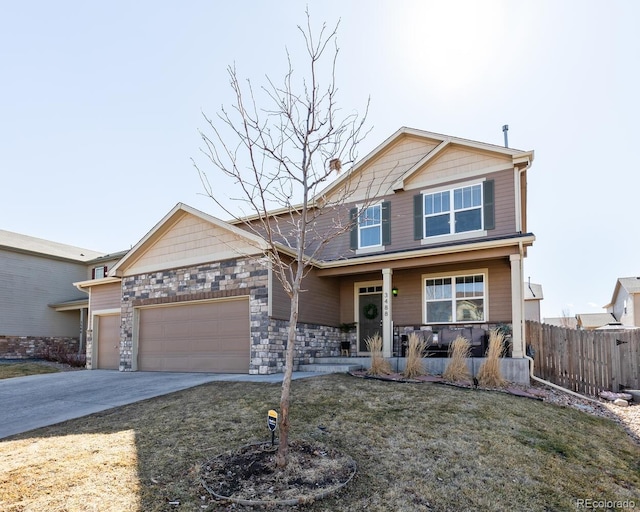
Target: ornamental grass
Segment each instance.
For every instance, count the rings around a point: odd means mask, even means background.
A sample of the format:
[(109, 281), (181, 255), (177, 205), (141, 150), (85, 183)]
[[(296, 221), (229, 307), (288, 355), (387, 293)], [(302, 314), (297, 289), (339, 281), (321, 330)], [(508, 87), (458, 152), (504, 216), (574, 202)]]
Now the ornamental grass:
[(450, 345), (448, 351), (449, 363), (443, 374), (444, 379), (452, 382), (469, 380), (471, 379), (471, 375), (468, 369), (467, 360), (470, 356), (471, 348), (470, 342), (465, 338), (459, 335)]
[(499, 387), (504, 385), (505, 381), (502, 375), (500, 365), (501, 356), (503, 352), (504, 342), (504, 335), (496, 330), (490, 330), (489, 344), (486, 355), (486, 359), (479, 368), (478, 375), (478, 380), (481, 385), (489, 387)]
[(391, 365), (383, 356), (382, 348), (383, 346), (383, 341), (378, 332), (364, 340), (367, 348), (370, 353), (371, 360), (370, 367), (367, 373), (375, 376), (384, 375), (388, 375), (392, 373)]
[(413, 378), (427, 373), (424, 367), (423, 358), (427, 345), (426, 341), (415, 333), (410, 333), (408, 340), (408, 348), (406, 356), (406, 365), (403, 376), (407, 378)]

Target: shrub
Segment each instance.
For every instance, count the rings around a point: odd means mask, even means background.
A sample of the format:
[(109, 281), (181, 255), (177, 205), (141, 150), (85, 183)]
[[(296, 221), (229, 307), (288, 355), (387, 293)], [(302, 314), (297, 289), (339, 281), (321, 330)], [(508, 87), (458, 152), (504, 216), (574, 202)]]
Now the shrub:
[(427, 344), (424, 339), (415, 333), (410, 333), (408, 341), (408, 348), (406, 356), (406, 366), (403, 375), (407, 378), (412, 378), (417, 376), (426, 374), (422, 359), (427, 347)]
[(49, 361), (65, 364), (74, 367), (82, 367), (86, 366), (86, 353), (78, 353), (60, 344), (56, 345), (45, 345), (36, 355), (37, 358)]
[(481, 366), (478, 372), (478, 380), (480, 384), (489, 387), (498, 387), (503, 385), (505, 381), (502, 376), (500, 366), (500, 359), (503, 354), (504, 344), (504, 334), (497, 330), (490, 330), (489, 344), (486, 355), (486, 360)]
[(371, 358), (371, 363), (367, 374), (374, 375), (387, 375), (392, 373), (390, 363), (383, 358), (382, 349), (383, 341), (380, 335), (377, 333), (372, 336), (365, 339), (365, 343), (370, 354)]
[(465, 338), (459, 335), (450, 345), (448, 350), (448, 354), (450, 361), (443, 374), (443, 378), (449, 381), (459, 381), (470, 380), (471, 378), (467, 365), (467, 360), (470, 356), (471, 348), (469, 341)]

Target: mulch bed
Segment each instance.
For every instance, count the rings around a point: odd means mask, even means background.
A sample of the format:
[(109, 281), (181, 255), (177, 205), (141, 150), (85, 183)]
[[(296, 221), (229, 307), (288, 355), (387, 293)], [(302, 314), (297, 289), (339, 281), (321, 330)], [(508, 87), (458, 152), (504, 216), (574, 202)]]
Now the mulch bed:
[(356, 472), (356, 464), (350, 457), (332, 448), (313, 442), (302, 440), (296, 440), (289, 443), (289, 462), (285, 468), (277, 469), (275, 463), (277, 444), (273, 446), (269, 443), (252, 444), (217, 456), (203, 464), (200, 475), (201, 481), (206, 490), (218, 499), (225, 500), (245, 505), (295, 505), (313, 502), (339, 490), (347, 484)]

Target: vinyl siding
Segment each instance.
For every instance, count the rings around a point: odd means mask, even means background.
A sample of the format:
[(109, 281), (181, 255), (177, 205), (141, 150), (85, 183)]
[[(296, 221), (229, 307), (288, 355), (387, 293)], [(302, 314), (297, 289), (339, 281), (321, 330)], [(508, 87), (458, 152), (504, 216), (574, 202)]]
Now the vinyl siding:
[(124, 274), (131, 275), (213, 261), (219, 261), (257, 253), (256, 249), (250, 246), (245, 239), (241, 239), (229, 231), (214, 225), (190, 214), (186, 213), (165, 231), (159, 234), (158, 238), (136, 261), (129, 264)]
[(0, 249), (0, 334), (10, 336), (64, 336), (77, 337), (79, 333), (79, 312), (58, 312), (47, 306), (50, 304), (79, 299), (86, 299), (87, 295), (75, 288), (72, 283), (84, 280), (86, 276), (86, 266), (82, 263), (77, 263), (54, 260), (34, 255), (22, 254)]
[(94, 286), (91, 288), (90, 303), (90, 308), (92, 313), (102, 310), (120, 308), (122, 296), (121, 283), (111, 283), (104, 285)]
[[(360, 171), (356, 173), (353, 180), (357, 189), (350, 192), (350, 200), (355, 202), (365, 200), (367, 189), (373, 192), (376, 196), (385, 195), (392, 193), (392, 184), (438, 145), (439, 141), (427, 140), (413, 136), (407, 135), (402, 137), (385, 149), (371, 161), (366, 164)], [(337, 200), (345, 188), (339, 188), (328, 196), (330, 200)]]
[[(413, 197), (418, 191), (413, 190), (409, 191), (401, 191), (379, 199), (391, 202), (391, 243), (384, 247), (384, 250), (394, 252), (425, 247), (420, 240), (414, 240), (413, 227)], [(486, 178), (494, 180), (495, 186), (495, 229), (488, 231), (487, 236), (491, 237), (515, 234), (515, 193), (512, 169), (488, 174)], [(327, 261), (348, 257), (353, 257), (354, 253), (350, 248), (349, 239), (350, 234), (346, 232), (329, 242), (321, 254), (320, 259)], [(317, 222), (316, 230), (320, 233), (330, 230), (334, 219), (328, 215), (323, 215)], [(342, 218), (347, 218), (349, 209), (355, 206), (354, 202), (343, 207)], [(451, 181), (438, 186), (456, 186), (459, 182)]]
[[(337, 326), (340, 322), (340, 315), (338, 303), (340, 297), (339, 284), (338, 280), (334, 278), (320, 278), (313, 269), (304, 279), (302, 286), (304, 291), (300, 294), (299, 303), (299, 311), (298, 322), (322, 325)], [(284, 290), (279, 280), (274, 275), (271, 295), (272, 307), (272, 317), (289, 321), (291, 300)]]
[[(423, 299), (422, 288), (424, 275), (445, 273), (455, 276), (470, 270), (487, 269), (487, 287), (489, 316), (486, 322), (495, 323), (510, 323), (512, 318), (511, 303), (511, 275), (510, 264), (507, 258), (497, 260), (490, 260), (462, 263), (455, 265), (442, 265), (414, 269), (393, 271), (392, 284), (398, 288), (398, 296), (393, 298), (393, 321), (396, 326), (409, 325), (421, 325), (423, 321)], [(382, 281), (382, 274), (362, 274), (364, 275), (346, 277), (341, 280), (340, 291), (340, 321), (346, 323), (356, 321), (354, 309), (354, 282)]]

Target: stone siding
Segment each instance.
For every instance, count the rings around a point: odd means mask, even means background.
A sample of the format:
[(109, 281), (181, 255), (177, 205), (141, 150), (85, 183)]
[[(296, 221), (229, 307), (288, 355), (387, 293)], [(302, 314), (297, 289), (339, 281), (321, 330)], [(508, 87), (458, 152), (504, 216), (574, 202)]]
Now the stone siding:
[(60, 350), (64, 352), (74, 354), (78, 352), (79, 346), (79, 339), (70, 337), (37, 337), (15, 336), (0, 336), (0, 359), (32, 359), (40, 357), (47, 350), (54, 352)]
[[(315, 358), (340, 356), (341, 341), (343, 340), (344, 335), (339, 328), (302, 323), (298, 323), (296, 331), (296, 352), (294, 356), (294, 372), (302, 364), (312, 364)], [(271, 319), (269, 325), (266, 339), (256, 346), (255, 357), (252, 361), (252, 368), (258, 367), (258, 373), (279, 373), (284, 371), (289, 321)]]
[(259, 354), (263, 353), (262, 347), (269, 344), (265, 337), (269, 323), (268, 314), (268, 275), (267, 262), (262, 258), (248, 258), (222, 261), (194, 267), (173, 269), (125, 277), (122, 281), (123, 294), (121, 312), (120, 371), (129, 371), (133, 370), (133, 345), (134, 311), (136, 307), (232, 297), (245, 296), (249, 297), (251, 344), (251, 354), (250, 373), (260, 373), (261, 367), (265, 373), (273, 373), (277, 370), (268, 364), (263, 364)]

